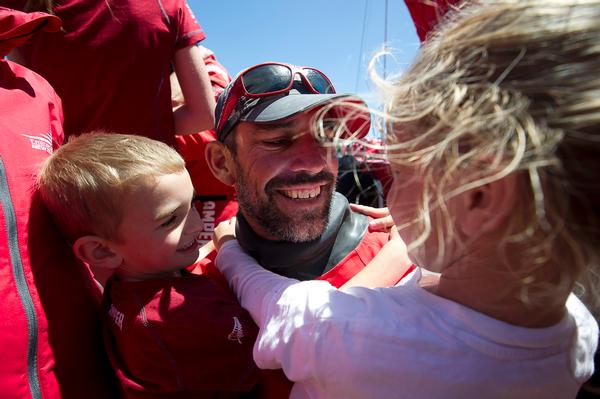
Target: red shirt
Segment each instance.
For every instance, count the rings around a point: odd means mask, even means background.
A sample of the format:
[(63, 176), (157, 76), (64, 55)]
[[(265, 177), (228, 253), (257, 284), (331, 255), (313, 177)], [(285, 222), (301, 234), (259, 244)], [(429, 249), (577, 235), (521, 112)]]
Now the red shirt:
[(212, 130), (186, 136), (177, 136), (177, 148), (186, 162), (186, 167), (190, 175), (197, 199), (197, 208), (203, 223), (203, 230), (199, 233), (200, 240), (204, 243), (212, 240), (214, 228), (219, 222), (230, 219), (236, 215), (238, 210), (238, 204), (235, 198), (235, 187), (225, 185), (213, 175), (208, 166), (204, 154), (207, 143), (217, 140)]
[[(70, 247), (65, 243), (34, 190), (34, 181), (41, 164), (63, 140), (61, 103), (55, 92), (43, 78), (28, 69), (2, 59), (12, 46), (21, 43), (44, 22), (42, 13), (25, 14), (0, 7), (0, 282), (0, 302), (2, 306), (2, 321), (0, 325), (0, 341), (2, 348), (0, 375), (0, 398), (91, 398), (104, 399), (116, 397), (114, 378), (102, 345), (100, 318), (100, 295), (89, 271), (74, 256)], [(46, 21), (46, 27), (53, 25), (56, 29), (61, 24)]]
[(405, 0), (405, 2), (413, 20), (416, 30), (421, 42), (424, 42), (431, 30), (435, 28), (438, 23), (447, 11), (450, 5), (458, 3), (458, 0), (436, 0), (432, 1), (416, 0)]
[(215, 283), (208, 276), (187, 274), (182, 277), (164, 278), (133, 282), (110, 279), (105, 290), (104, 313), (107, 336), (107, 347), (127, 398), (146, 398), (150, 397), (171, 398), (237, 398), (254, 388), (258, 381), (258, 369), (253, 361), (252, 352), (258, 329), (247, 312), (239, 304), (229, 290)]
[[(171, 95), (169, 77), (172, 59), (176, 50), (192, 45), (205, 38), (204, 32), (183, 0), (140, 1), (136, 0), (62, 0), (55, 2), (54, 12), (62, 19), (64, 32), (38, 36), (19, 50), (27, 66), (47, 79), (62, 99), (65, 113), (65, 132), (66, 136), (99, 129), (118, 132), (142, 135), (174, 145), (174, 122), (171, 105)], [(10, 0), (18, 7), (23, 8), (24, 0)]]
[[(230, 219), (236, 215), (238, 210), (238, 204), (235, 197), (235, 188), (224, 184), (215, 177), (210, 170), (206, 161), (205, 152), (207, 144), (216, 140), (216, 135), (213, 129), (188, 135), (176, 135), (176, 148), (185, 160), (187, 169), (189, 173), (198, 199), (197, 208), (203, 223), (203, 229), (199, 236), (202, 242), (206, 243), (212, 240), (214, 228), (219, 222)], [(204, 49), (206, 54), (204, 61), (216, 100), (231, 79), (227, 71), (216, 59), (213, 53), (209, 49)], [(212, 262), (213, 255), (203, 263)]]

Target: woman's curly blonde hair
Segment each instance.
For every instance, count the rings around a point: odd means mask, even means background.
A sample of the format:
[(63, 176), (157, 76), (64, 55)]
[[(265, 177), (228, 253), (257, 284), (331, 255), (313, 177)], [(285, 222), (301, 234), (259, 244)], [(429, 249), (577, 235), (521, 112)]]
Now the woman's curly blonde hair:
[[(499, 247), (502, 251), (518, 249), (522, 262), (531, 266), (520, 278), (526, 279), (544, 272), (539, 270), (550, 260), (560, 268), (560, 280), (552, 283), (564, 292), (570, 292), (577, 280), (587, 286), (587, 295), (593, 299), (598, 297), (596, 289), (600, 246), (600, 0), (481, 0), (466, 2), (450, 13), (423, 46), (412, 66), (399, 77), (386, 81), (374, 75), (387, 98), (384, 114), (384, 126), (387, 134), (390, 163), (414, 167), (422, 177), (421, 215), (415, 223), (420, 226), (421, 236), (414, 245), (422, 243), (435, 226), (435, 234), (445, 239), (439, 241), (438, 253), (443, 254), (445, 241), (458, 240), (444, 206), (450, 197), (515, 173), (520, 175), (524, 189), (517, 193), (520, 203)], [(439, 209), (440, 220), (431, 220), (431, 209)]]

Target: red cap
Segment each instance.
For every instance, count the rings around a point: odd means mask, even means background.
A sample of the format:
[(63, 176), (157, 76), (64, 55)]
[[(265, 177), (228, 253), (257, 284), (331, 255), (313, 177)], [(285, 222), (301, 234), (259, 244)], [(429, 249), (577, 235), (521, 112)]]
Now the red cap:
[(25, 13), (4, 7), (0, 7), (0, 58), (9, 53), (12, 49), (21, 45), (33, 34), (40, 30), (47, 32), (55, 32), (59, 30), (62, 24), (61, 20), (57, 17), (52, 15), (40, 12)]

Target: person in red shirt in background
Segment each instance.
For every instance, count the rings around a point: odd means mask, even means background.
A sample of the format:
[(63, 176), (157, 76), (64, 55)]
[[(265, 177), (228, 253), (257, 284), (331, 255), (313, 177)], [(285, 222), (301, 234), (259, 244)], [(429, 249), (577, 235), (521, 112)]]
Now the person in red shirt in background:
[[(385, 217), (387, 212), (380, 209), (368, 209), (363, 206), (354, 206), (354, 204), (380, 208), (385, 206), (385, 199), (392, 181), (391, 169), (385, 158), (381, 140), (371, 138), (355, 142), (344, 148), (339, 156), (339, 173), (337, 190), (346, 196), (354, 209), (361, 212), (365, 212), (374, 217)], [(421, 42), (425, 41), (430, 31), (434, 28), (450, 7), (458, 3), (458, 0), (438, 0), (434, 1), (414, 0), (404, 0), (411, 15), (419, 38)], [(391, 216), (385, 220), (376, 222), (381, 225), (385, 223), (392, 225)]]
[(405, 3), (412, 18), (418, 35), (421, 42), (424, 42), (431, 30), (435, 28), (440, 20), (446, 13), (450, 7), (459, 3), (459, 0), (435, 0), (431, 1), (419, 0), (405, 0)]
[[(238, 205), (235, 195), (235, 188), (224, 184), (211, 173), (206, 161), (205, 152), (207, 144), (216, 140), (215, 130), (211, 129), (192, 134), (176, 136), (176, 148), (185, 160), (187, 169), (192, 181), (197, 197), (196, 206), (203, 222), (203, 230), (200, 236), (200, 241), (204, 244), (211, 242), (214, 228), (220, 222), (234, 217), (238, 210)], [(215, 99), (220, 95), (231, 79), (229, 74), (223, 65), (218, 62), (213, 52), (202, 46), (197, 46), (201, 51)], [(172, 101), (175, 110), (185, 102), (176, 75), (171, 73)], [(213, 258), (215, 254), (205, 261), (206, 262)]]
[[(387, 205), (385, 200), (392, 182), (392, 176), (390, 166), (385, 157), (384, 147), (380, 139), (365, 139), (355, 142), (343, 149), (339, 157), (340, 167), (337, 190), (347, 197), (353, 210), (364, 213), (377, 219), (371, 222), (371, 228), (375, 230), (388, 228), (394, 224), (387, 208), (380, 208)], [(404, 0), (413, 21), (419, 39), (422, 44), (451, 7), (458, 4), (459, 0), (435, 0), (431, 1), (417, 0)]]
[(32, 34), (43, 35), (60, 28), (60, 19), (43, 13), (23, 13), (0, 6), (0, 125), (0, 302), (2, 306), (2, 321), (0, 325), (0, 340), (2, 347), (0, 374), (0, 397), (4, 399), (43, 398), (70, 398), (111, 399), (117, 397), (114, 376), (103, 348), (100, 321), (100, 292), (87, 268), (75, 258), (53, 222), (38, 196), (34, 195), (34, 182), (41, 164), (62, 143), (63, 137), (61, 101), (47, 81), (37, 74), (4, 58), (9, 51), (29, 39)]
[[(202, 220), (202, 230), (199, 236), (199, 241), (204, 245), (200, 250), (199, 260), (190, 269), (198, 268), (204, 273), (212, 275), (216, 279), (221, 280), (223, 286), (227, 287), (226, 281), (222, 279), (221, 274), (214, 268), (213, 261), (216, 255), (212, 241), (213, 232), (216, 225), (235, 216), (238, 211), (238, 204), (235, 194), (235, 188), (224, 184), (213, 175), (208, 166), (205, 155), (205, 151), (208, 144), (216, 140), (215, 129), (211, 129), (188, 135), (176, 135), (176, 148), (185, 161), (187, 170), (191, 178), (196, 194), (196, 200), (195, 205)], [(216, 100), (230, 81), (231, 77), (224, 66), (218, 62), (213, 52), (205, 47), (197, 45), (202, 55), (210, 81), (213, 93)], [(171, 73), (172, 103), (174, 111), (185, 103), (185, 99), (175, 73)]]
[(343, 147), (338, 154), (339, 172), (336, 190), (344, 195), (351, 204), (358, 204), (371, 207), (380, 208), (385, 207), (385, 199), (392, 181), (391, 170), (385, 156), (384, 148), (381, 139), (365, 138)]
[[(161, 0), (149, 2), (129, 0), (60, 0), (4, 0), (3, 4), (22, 11), (50, 11), (63, 20), (63, 31), (37, 37), (10, 54), (11, 58), (42, 75), (55, 89), (63, 101), (65, 116), (65, 133), (67, 137), (94, 130), (102, 130), (141, 135), (161, 141), (173, 146), (175, 142), (175, 134), (188, 134), (211, 128), (213, 124), (214, 100), (202, 55), (196, 44), (205, 38), (205, 34), (184, 0)], [(172, 64), (183, 89), (185, 104), (173, 112), (169, 79)]]

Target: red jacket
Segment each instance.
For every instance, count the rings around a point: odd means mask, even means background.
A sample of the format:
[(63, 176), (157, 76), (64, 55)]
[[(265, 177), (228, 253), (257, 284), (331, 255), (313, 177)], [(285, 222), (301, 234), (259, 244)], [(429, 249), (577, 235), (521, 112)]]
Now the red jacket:
[(0, 398), (115, 398), (114, 381), (102, 344), (100, 317), (100, 296), (89, 271), (73, 256), (70, 248), (62, 239), (34, 191), (34, 181), (40, 165), (59, 144), (63, 138), (61, 102), (55, 92), (45, 80), (31, 71), (3, 58), (13, 47), (22, 43), (35, 31), (59, 29), (60, 19), (40, 13), (26, 14), (0, 7), (0, 281), (0, 302), (2, 306), (2, 321), (0, 325), (0, 340), (2, 347), (0, 370)]
[(416, 0), (405, 0), (406, 5), (412, 17), (416, 30), (421, 42), (424, 42), (432, 29), (434, 29), (440, 20), (451, 6), (457, 4), (460, 0), (436, 0), (432, 1)]

